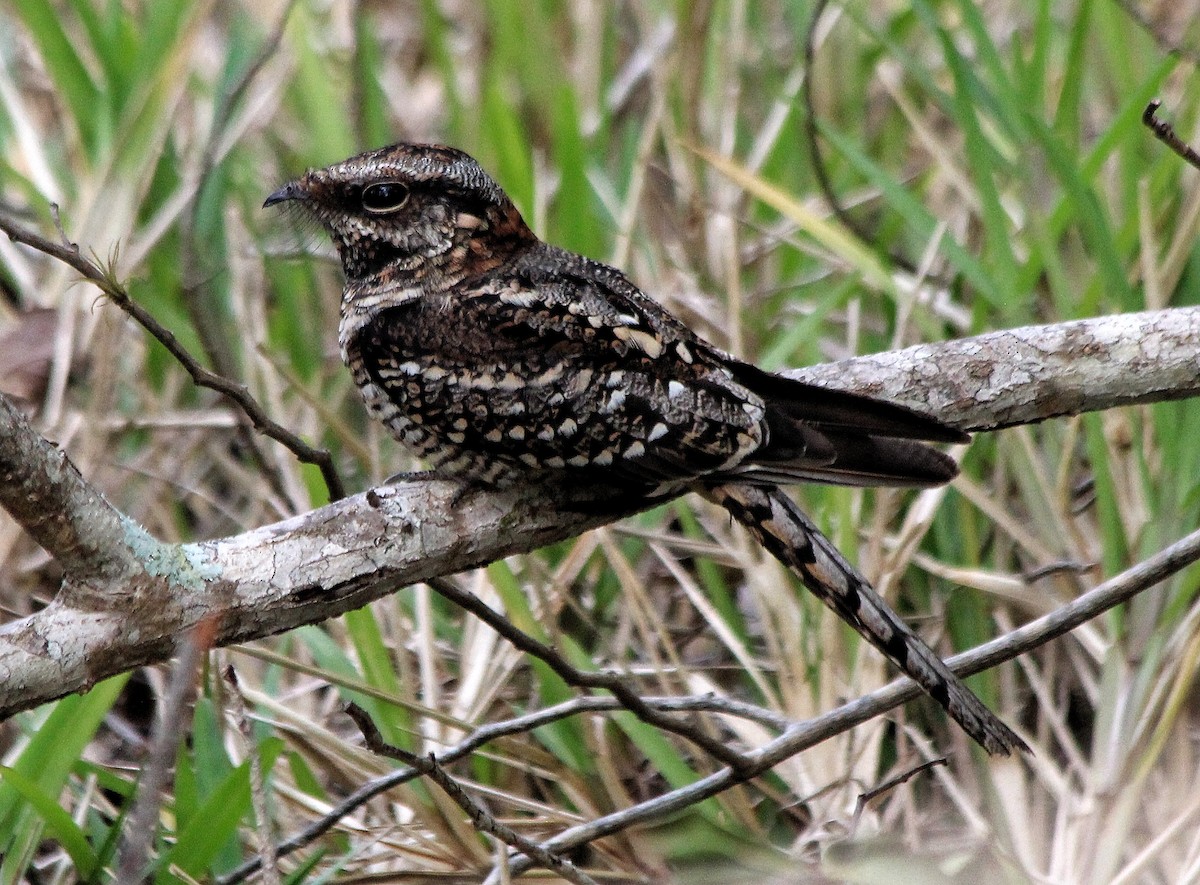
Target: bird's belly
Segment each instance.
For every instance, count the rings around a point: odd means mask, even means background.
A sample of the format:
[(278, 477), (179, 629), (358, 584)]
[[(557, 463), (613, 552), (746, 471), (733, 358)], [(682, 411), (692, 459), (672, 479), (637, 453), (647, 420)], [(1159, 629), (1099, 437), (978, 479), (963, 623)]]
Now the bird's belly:
[(359, 365), (352, 373), (369, 413), (384, 424), (395, 438), (416, 456), (427, 461), (431, 468), (444, 475), (502, 485), (522, 472), (517, 459), (502, 452), (487, 450), (479, 444), (478, 416), (473, 414), (479, 406), (469, 397), (447, 390), (444, 384), (418, 376), (395, 381), (385, 381), (386, 387)]

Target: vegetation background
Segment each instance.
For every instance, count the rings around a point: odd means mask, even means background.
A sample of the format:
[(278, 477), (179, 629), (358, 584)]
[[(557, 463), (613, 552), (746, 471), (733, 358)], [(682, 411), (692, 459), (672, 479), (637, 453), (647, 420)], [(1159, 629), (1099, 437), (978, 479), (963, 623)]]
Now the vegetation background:
[[(1155, 96), (1184, 136), (1197, 131), (1196, 3), (1095, 0), (920, 0), (830, 3), (810, 35), (811, 2), (464, 2), (5, 0), (0, 5), (0, 209), (52, 233), (54, 203), (68, 238), (111, 263), (137, 299), (211, 368), (244, 382), (277, 420), (331, 451), (355, 491), (410, 466), (395, 444), (367, 419), (335, 351), (339, 272), (320, 233), (260, 211), (262, 198), (290, 176), (396, 140), (437, 140), (465, 148), (495, 174), (543, 238), (616, 264), (710, 339), (771, 369), (1022, 325), (1200, 301), (1200, 176), (1151, 137), (1139, 117)], [(1200, 879), (1196, 669), (1200, 643), (1196, 567), (1070, 636), (972, 683), (1036, 748), (1029, 759), (990, 761), (923, 701), (825, 743), (753, 782), (663, 821), (606, 839), (574, 859), (608, 881), (933, 881), (1178, 882)], [(565, 698), (564, 685), (420, 586), (332, 622), (211, 655), (159, 823), (156, 882), (209, 881), (255, 855), (262, 833), (285, 838), (390, 763), (369, 756), (340, 707), (351, 698), (369, 709), (390, 741), (434, 751), (474, 726)], [(918, 496), (813, 487), (798, 492), (818, 523), (943, 652), (968, 647), (1050, 609), (1194, 528), (1200, 511), (1200, 404), (1184, 402), (1091, 415), (977, 437), (952, 488)], [(890, 669), (726, 520), (693, 499), (464, 577), (467, 585), (580, 661), (627, 667), (647, 694), (717, 692), (804, 719), (890, 679)], [(225, 402), (195, 386), (161, 346), (59, 264), (0, 240), (0, 381), (116, 505), (168, 541), (233, 534), (326, 502), (321, 474), (251, 432)], [(0, 725), (0, 882), (108, 882), (165, 672), (153, 668)], [(504, 821), (535, 837), (692, 781), (715, 764), (627, 715), (592, 715), (491, 744), (452, 770)], [(434, 787), (416, 783), (371, 801), (324, 839), (281, 861), (287, 882), (472, 882), (497, 852)], [(0, 604), (7, 619), (28, 613), (54, 595), (57, 567), (0, 514)], [(941, 753), (951, 759), (856, 809), (859, 794)], [(235, 666), (254, 722), (247, 742), (218, 672)], [(246, 758), (264, 761), (268, 822), (255, 826)], [(752, 746), (765, 740), (763, 726), (722, 719), (723, 734)], [(818, 129), (822, 168), (846, 218), (833, 216), (808, 139)], [(733, 159), (743, 177), (723, 175), (697, 148)]]

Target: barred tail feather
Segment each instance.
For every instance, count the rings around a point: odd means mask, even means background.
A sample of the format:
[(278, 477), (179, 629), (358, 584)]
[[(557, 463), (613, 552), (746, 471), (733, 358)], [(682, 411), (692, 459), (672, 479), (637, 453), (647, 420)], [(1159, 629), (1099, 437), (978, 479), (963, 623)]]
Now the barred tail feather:
[(1006, 726), (889, 607), (870, 585), (784, 492), (776, 487), (730, 483), (698, 489), (705, 497), (727, 510), (738, 522), (744, 525), (764, 548), (801, 577), (806, 587), (923, 688), (976, 741), (991, 754), (1007, 755), (1014, 750), (1029, 751), (1025, 742)]

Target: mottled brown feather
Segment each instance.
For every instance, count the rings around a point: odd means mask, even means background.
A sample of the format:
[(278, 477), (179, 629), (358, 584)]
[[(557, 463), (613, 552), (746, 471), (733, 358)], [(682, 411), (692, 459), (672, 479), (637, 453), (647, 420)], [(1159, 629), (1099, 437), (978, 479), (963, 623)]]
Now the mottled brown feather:
[(797, 481), (921, 487), (945, 483), (957, 472), (953, 461), (924, 442), (962, 442), (965, 434), (906, 407), (792, 381), (739, 361), (702, 339), (631, 283), (619, 270), (538, 241), (500, 186), (465, 153), (443, 146), (397, 144), (309, 173), (270, 195), (266, 205), (296, 200), (324, 225), (339, 251), (346, 277), (339, 332), (340, 348), (369, 409), (400, 440), (442, 474), (500, 487), (549, 478), (620, 486), (649, 500), (695, 489), (722, 506), (804, 581), (806, 586), (923, 687), (974, 739), (994, 754), (1026, 747), (901, 620), (777, 485)]

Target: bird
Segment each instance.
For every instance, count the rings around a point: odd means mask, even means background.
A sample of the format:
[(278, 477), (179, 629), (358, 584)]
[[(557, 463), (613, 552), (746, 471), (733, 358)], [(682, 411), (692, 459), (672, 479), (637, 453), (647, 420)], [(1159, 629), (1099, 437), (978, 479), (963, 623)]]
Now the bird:
[(948, 482), (958, 473), (955, 461), (930, 443), (965, 443), (966, 433), (903, 405), (789, 379), (736, 358), (701, 337), (613, 267), (544, 242), (535, 235), (505, 191), (469, 154), (445, 145), (397, 143), (309, 172), (274, 191), (262, 205), (291, 204), (323, 226), (337, 248), (345, 278), (338, 331), (339, 348), (369, 412), (439, 476), (494, 489), (552, 481), (601, 485), (650, 500), (664, 500), (694, 491), (723, 508), (812, 592), (931, 696), (976, 742), (993, 755), (1029, 750), (1025, 743), (968, 688), (883, 599), (782, 488), (808, 482), (855, 486), (933, 487)]

